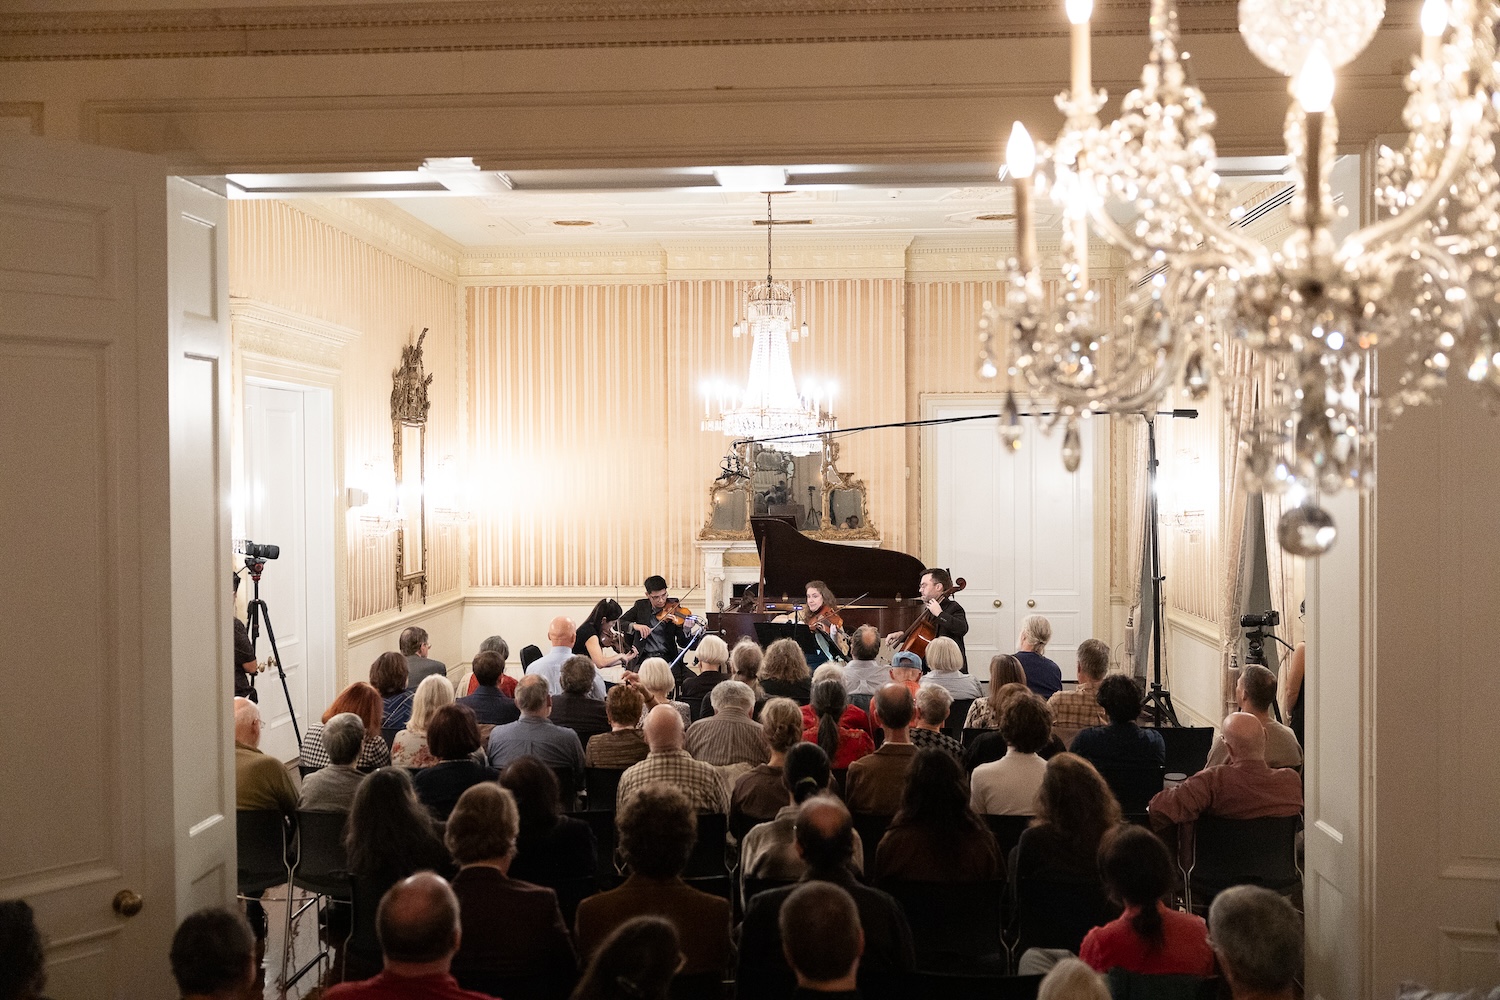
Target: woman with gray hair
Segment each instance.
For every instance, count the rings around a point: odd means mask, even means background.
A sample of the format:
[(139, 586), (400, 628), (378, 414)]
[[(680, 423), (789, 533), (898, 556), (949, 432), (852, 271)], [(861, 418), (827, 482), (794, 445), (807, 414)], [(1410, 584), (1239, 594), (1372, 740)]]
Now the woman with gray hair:
[(355, 713), (345, 712), (333, 716), (322, 726), (322, 745), (330, 763), (303, 778), (298, 809), (306, 811), (327, 812), (347, 812), (357, 790), (365, 775), (356, 769), (356, 762), (361, 752), (365, 733), (362, 720)]
[(922, 686), (939, 686), (947, 690), (953, 700), (975, 700), (984, 696), (977, 681), (972, 675), (962, 672), (963, 656), (955, 641), (946, 637), (938, 637), (928, 644), (926, 662), (931, 671), (919, 681)]
[(675, 683), (670, 667), (665, 659), (658, 657), (650, 657), (639, 665), (637, 685), (646, 700), (641, 715), (642, 724), (652, 709), (660, 705), (671, 705), (682, 717), (684, 729), (691, 723), (691, 714), (689, 706), (685, 702), (672, 700), (671, 696), (675, 687)]
[(1041, 615), (1030, 615), (1023, 619), (1018, 644), (1019, 648), (1015, 656), (1024, 670), (1028, 687), (1045, 700), (1062, 688), (1062, 677), (1059, 665), (1045, 655), (1046, 648), (1052, 637), (1052, 628), (1048, 619)]
[(509, 877), (519, 831), (519, 815), (512, 792), (491, 782), (466, 789), (455, 805), (447, 823), (444, 840), (460, 869), (451, 884), (460, 904), (462, 940), (450, 970), (463, 988), (498, 995), (512, 995), (517, 979), (536, 984), (535, 995), (562, 996), (570, 992), (577, 978), (577, 958), (554, 891)]
[(714, 687), (728, 679), (726, 671), (729, 660), (729, 650), (724, 640), (713, 634), (702, 639), (697, 648), (696, 659), (692, 669), (697, 672), (686, 677), (681, 684), (681, 693), (684, 698), (706, 698)]

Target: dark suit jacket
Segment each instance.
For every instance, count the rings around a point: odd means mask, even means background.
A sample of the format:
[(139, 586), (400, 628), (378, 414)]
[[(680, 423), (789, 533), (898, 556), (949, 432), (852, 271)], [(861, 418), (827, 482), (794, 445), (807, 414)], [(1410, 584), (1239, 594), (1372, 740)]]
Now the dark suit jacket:
[(705, 671), (699, 674), (691, 675), (680, 681), (680, 692), (683, 698), (700, 698), (704, 700), (705, 712), (711, 714), (712, 710), (707, 703), (708, 697), (711, 693), (713, 688), (729, 678), (725, 673), (718, 671)]
[(463, 933), (460, 950), (453, 960), (453, 974), (462, 984), (473, 973), (519, 976), (547, 975), (556, 979), (559, 995), (570, 993), (577, 976), (576, 956), (553, 890), (513, 879), (492, 868), (475, 866), (462, 869), (451, 883), (460, 903)]
[(446, 676), (447, 670), (446, 665), (439, 661), (430, 658), (413, 655), (407, 657), (408, 671), (408, 690), (414, 692), (424, 678), (437, 674)]
[(498, 687), (478, 686), (474, 693), (457, 699), (457, 703), (469, 707), (474, 713), (477, 723), (481, 725), (502, 725), (517, 721), (520, 716), (519, 710), (513, 700), (502, 693)]
[(683, 974), (727, 971), (731, 952), (730, 939), (731, 909), (729, 900), (690, 888), (681, 879), (659, 880), (632, 874), (619, 888), (583, 900), (578, 907), (576, 921), (576, 939), (581, 957), (586, 961), (594, 954), (607, 936), (620, 925), (633, 917), (647, 915), (660, 917), (673, 923), (678, 932), (682, 951), (686, 957)]
[(611, 731), (603, 702), (593, 697), (565, 693), (554, 696), (550, 718), (554, 724), (575, 730), (581, 743), (586, 745), (590, 737)]
[[(915, 965), (914, 948), (910, 928), (895, 899), (885, 892), (860, 884), (846, 868), (835, 872), (808, 873), (802, 881), (821, 880), (836, 883), (849, 892), (858, 909), (865, 937), (865, 948), (858, 972), (858, 988), (865, 998), (907, 1000), (911, 994), (906, 978)], [(750, 901), (741, 930), (737, 984), (739, 1000), (787, 997), (796, 987), (795, 977), (787, 965), (782, 950), (779, 926), (780, 909), (794, 888), (790, 886), (759, 892)]]
[(936, 619), (936, 636), (952, 638), (959, 648), (963, 664), (963, 670), (967, 673), (967, 662), (964, 638), (970, 628), (964, 608), (955, 601), (949, 598), (940, 603), (941, 613)]

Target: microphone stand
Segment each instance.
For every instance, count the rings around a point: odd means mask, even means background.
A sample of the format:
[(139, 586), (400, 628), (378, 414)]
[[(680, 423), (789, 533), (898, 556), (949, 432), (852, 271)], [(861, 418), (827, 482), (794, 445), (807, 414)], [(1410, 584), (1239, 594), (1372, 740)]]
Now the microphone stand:
[[(1147, 531), (1151, 570), (1151, 590), (1153, 625), (1151, 638), (1153, 670), (1152, 681), (1143, 701), (1143, 707), (1150, 707), (1155, 728), (1161, 728), (1164, 718), (1173, 727), (1181, 727), (1169, 693), (1162, 684), (1162, 641), (1163, 637), (1162, 584), (1165, 578), (1161, 571), (1157, 486), (1159, 462), (1157, 452), (1155, 432), (1155, 412), (1143, 413), (1148, 434), (1148, 464)], [(1172, 416), (1192, 414), (1196, 418), (1196, 411), (1172, 411)]]

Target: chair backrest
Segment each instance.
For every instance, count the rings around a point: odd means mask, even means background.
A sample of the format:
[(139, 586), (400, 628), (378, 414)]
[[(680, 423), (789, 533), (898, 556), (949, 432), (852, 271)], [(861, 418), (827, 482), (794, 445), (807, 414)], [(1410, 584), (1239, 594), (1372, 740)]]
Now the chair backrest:
[(1033, 817), (1024, 816), (992, 815), (986, 814), (983, 818), (994, 836), (1002, 859), (1006, 859), (1017, 844), (1023, 832), (1029, 825)]
[(236, 814), (237, 864), (237, 880), (240, 893), (252, 893), (289, 881), (288, 860), (291, 828), (285, 814), (275, 810), (238, 810)]
[[(1005, 884), (1002, 880), (952, 883), (882, 880), (879, 887), (895, 898), (905, 914), (912, 931), (918, 967), (925, 969), (948, 969), (968, 967), (999, 958), (1002, 947), (1002, 906)], [(1006, 971), (1002, 965), (993, 971)]]
[(962, 736), (961, 741), (965, 747), (972, 746), (975, 740), (986, 733), (995, 731), (987, 728), (966, 728), (961, 729)]
[(1015, 891), (1016, 905), (1017, 949), (1019, 954), (1032, 947), (1062, 948), (1077, 954), (1084, 937), (1090, 929), (1108, 922), (1118, 914), (1118, 909), (1110, 903), (1099, 883), (1023, 875), (1017, 879)]
[[(1254, 884), (1280, 891), (1295, 885), (1302, 876), (1296, 865), (1295, 844), (1301, 816), (1237, 819), (1201, 815), (1194, 823), (1193, 866), (1190, 873), (1193, 884), (1216, 891), (1237, 884)], [(1194, 892), (1194, 904), (1209, 905), (1211, 897)]]
[(734, 890), (733, 879), (729, 874), (715, 875), (689, 876), (684, 878), (685, 884), (699, 891), (733, 902)]
[(1112, 1000), (1216, 1000), (1222, 981), (1216, 977), (1207, 978), (1182, 974), (1160, 974), (1150, 975), (1130, 972), (1122, 968), (1116, 967), (1108, 972), (1106, 976)]
[(298, 864), (294, 880), (297, 885), (325, 895), (334, 895), (347, 899), (348, 888), (347, 858), (343, 837), (348, 813), (332, 812), (299, 811), (297, 815), (298, 850)]
[(862, 813), (855, 813), (852, 817), (854, 829), (859, 835), (864, 854), (866, 872), (873, 869), (877, 848), (894, 817)]
[(703, 696), (693, 697), (689, 697), (685, 696), (678, 699), (689, 706), (689, 713), (690, 721), (698, 721), (703, 715), (703, 705), (706, 700)]
[(585, 772), (586, 808), (591, 811), (615, 811), (618, 788), (624, 769), (588, 767)]
[(1113, 792), (1123, 812), (1127, 814), (1144, 813), (1151, 798), (1162, 790), (1165, 767), (1098, 767), (1099, 772)]
[(1055, 724), (1053, 728), (1053, 733), (1065, 748), (1071, 747), (1072, 742), (1079, 732), (1081, 732), (1081, 727), (1066, 725), (1059, 725)]
[(595, 874), (597, 879), (613, 883), (619, 874), (615, 864), (615, 852), (618, 834), (614, 811), (589, 810), (569, 813), (571, 816), (588, 824), (594, 834), (596, 849), (596, 859)]
[(576, 911), (580, 903), (599, 891), (598, 881), (594, 875), (575, 878), (550, 880), (547, 886), (556, 892), (559, 907), (566, 925), (570, 928), (574, 926)]
[(1156, 730), (1163, 738), (1166, 748), (1165, 773), (1179, 772), (1189, 776), (1204, 769), (1212, 746), (1214, 731), (1213, 727), (1163, 727)]
[(381, 730), (381, 736), (388, 749), (393, 748), (394, 740), (401, 731), (403, 727), (383, 727)]
[(972, 974), (933, 970), (920, 970), (913, 973), (911, 995), (917, 997), (940, 998), (944, 1000), (1036, 1000), (1043, 975)]
[(553, 767), (552, 770), (558, 782), (559, 788), (559, 795), (562, 811), (571, 813), (576, 807), (577, 803), (578, 783), (575, 773), (571, 768), (563, 767)]
[(944, 725), (943, 730), (947, 735), (956, 740), (960, 740), (963, 732), (963, 724), (967, 718), (970, 709), (975, 699), (959, 699), (953, 701), (948, 718)]
[(728, 828), (728, 819), (723, 813), (699, 813), (697, 817), (697, 839), (684, 872), (684, 877), (718, 876), (727, 875), (730, 869), (726, 856)]
[(796, 880), (753, 878), (746, 877), (742, 881), (742, 895), (744, 903), (748, 906), (750, 899), (759, 893), (773, 889), (796, 885)]
[(673, 1000), (720, 1000), (725, 994), (722, 972), (703, 972), (690, 974), (678, 974), (671, 984), (669, 995)]

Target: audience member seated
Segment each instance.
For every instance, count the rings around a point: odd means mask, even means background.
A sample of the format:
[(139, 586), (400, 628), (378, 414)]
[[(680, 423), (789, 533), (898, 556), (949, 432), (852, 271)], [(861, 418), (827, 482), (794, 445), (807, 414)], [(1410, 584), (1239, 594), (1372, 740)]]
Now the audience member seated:
[[(800, 804), (794, 823), (796, 848), (807, 867), (800, 884), (817, 882), (837, 884), (853, 897), (865, 938), (865, 958), (858, 971), (858, 990), (868, 1000), (909, 997), (906, 977), (915, 964), (911, 930), (897, 902), (887, 893), (858, 882), (851, 865), (855, 839), (851, 815), (842, 802), (830, 795), (815, 795)], [(748, 901), (741, 932), (737, 980), (738, 996), (744, 1000), (784, 997), (795, 988), (796, 978), (787, 963), (780, 926), (780, 914), (787, 900), (800, 885), (763, 890)], [(788, 768), (796, 764), (795, 751)]]
[(903, 685), (892, 683), (882, 687), (871, 702), (871, 711), (884, 732), (884, 742), (875, 752), (862, 757), (852, 763), (847, 774), (845, 799), (850, 810), (856, 813), (881, 816), (892, 816), (899, 810), (906, 783), (907, 772), (916, 753), (908, 732), (914, 713), (914, 701), (911, 691)]
[(762, 689), (769, 697), (787, 697), (801, 704), (807, 703), (811, 696), (810, 672), (803, 651), (796, 641), (791, 639), (781, 639), (774, 642), (766, 649), (759, 675)]
[[(539, 676), (546, 681), (549, 695), (555, 697), (563, 692), (561, 680), (561, 671), (564, 663), (574, 655), (573, 648), (577, 634), (575, 623), (567, 616), (558, 616), (549, 623), (548, 631), (549, 651), (525, 668), (526, 677)], [(606, 693), (604, 681), (596, 672), (591, 695), (602, 702)], [(520, 688), (518, 683), (518, 698)]]
[(322, 727), (322, 742), (329, 764), (306, 776), (302, 782), (299, 803), (300, 810), (323, 812), (348, 812), (354, 796), (365, 775), (355, 768), (364, 740), (364, 725), (358, 715), (346, 712), (332, 716)]
[(617, 793), (617, 807), (623, 807), (629, 798), (647, 786), (658, 782), (670, 785), (684, 794), (697, 813), (727, 813), (728, 799), (721, 776), (713, 766), (696, 760), (684, 750), (684, 731), (680, 716), (671, 706), (659, 705), (648, 714), (643, 729), (650, 752), (645, 759), (627, 769), (621, 777)]
[(1108, 645), (1100, 640), (1091, 638), (1083, 641), (1078, 647), (1076, 660), (1077, 686), (1071, 690), (1060, 690), (1048, 697), (1048, 705), (1052, 712), (1055, 727), (1068, 730), (1071, 735), (1082, 729), (1108, 724), (1109, 719), (1097, 701), (1098, 690), (1108, 671), (1110, 654)]
[(1214, 975), (1216, 965), (1203, 918), (1167, 907), (1161, 900), (1173, 888), (1175, 869), (1167, 848), (1156, 835), (1142, 827), (1128, 824), (1115, 827), (1106, 835), (1098, 853), (1100, 872), (1110, 898), (1125, 909), (1118, 919), (1090, 931), (1084, 939), (1079, 957), (1100, 973), (1117, 968), (1141, 975), (1180, 974), (1208, 977)]
[(585, 762), (587, 767), (622, 770), (644, 759), (649, 751), (640, 729), (644, 699), (638, 687), (621, 684), (609, 689), (604, 706), (611, 731), (592, 736), (588, 741), (585, 750)]
[(1045, 649), (1052, 636), (1052, 629), (1049, 621), (1043, 616), (1033, 614), (1022, 619), (1018, 653), (1014, 654), (1024, 670), (1028, 687), (1041, 698), (1046, 699), (1061, 689), (1062, 679), (1060, 667), (1056, 662), (1045, 656)]
[(362, 743), (353, 766), (368, 771), (391, 763), (389, 747), (381, 736), (384, 714), (383, 699), (375, 687), (365, 682), (356, 682), (347, 686), (333, 701), (323, 714), (320, 723), (310, 726), (303, 735), (299, 764), (304, 768), (322, 768), (331, 763), (324, 744), (324, 727), (334, 716), (345, 713), (353, 713), (361, 719), (363, 732)]
[(261, 713), (255, 703), (243, 698), (235, 698), (234, 703), (234, 720), (236, 775), (236, 808), (240, 810), (274, 810), (289, 814), (294, 813), (298, 806), (298, 793), (283, 762), (260, 751), (259, 747), (262, 731)]
[(0, 964), (0, 995), (9, 1000), (45, 1000), (43, 994), (46, 984), (46, 959), (42, 940), (31, 906), (22, 899), (0, 900), (0, 956), (4, 956), (4, 962)]
[[(737, 836), (741, 836), (756, 824), (774, 819), (791, 801), (784, 778), (785, 755), (801, 741), (803, 729), (800, 708), (793, 700), (785, 698), (773, 698), (762, 708), (760, 725), (769, 749), (769, 761), (753, 767), (734, 782), (730, 799), (730, 829)], [(690, 748), (693, 733), (690, 729), (688, 736)]]
[(960, 765), (952, 756), (940, 750), (928, 749), (916, 752), (908, 772), (901, 807), (877, 848), (875, 868), (876, 879), (944, 883), (989, 881), (1000, 877), (1003, 862), (994, 838), (986, 824), (969, 808), (968, 791)]
[(591, 960), (570, 1000), (668, 1000), (674, 978), (684, 962), (676, 929), (670, 921), (651, 916), (641, 916), (625, 921), (606, 937)]
[(403, 630), (398, 640), (400, 651), (407, 660), (408, 674), (408, 689), (414, 691), (418, 688), (423, 680), (430, 676), (447, 676), (447, 669), (445, 664), (428, 656), (430, 649), (429, 637), (426, 631), (420, 627), (410, 626)]
[(598, 672), (587, 656), (573, 655), (563, 665), (560, 676), (562, 692), (553, 698), (551, 721), (556, 725), (573, 730), (583, 745), (594, 736), (608, 732), (611, 728), (603, 700), (593, 697), (594, 684)]
[(581, 743), (575, 731), (554, 724), (550, 719), (552, 700), (545, 677), (529, 675), (518, 684), (516, 701), (521, 714), (516, 722), (498, 726), (491, 731), (488, 749), (489, 763), (499, 771), (523, 756), (535, 757), (551, 768), (572, 773), (575, 789), (583, 786), (584, 755)]
[(520, 757), (501, 774), (500, 784), (513, 794), (519, 813), (518, 851), (509, 872), (513, 878), (551, 887), (592, 874), (595, 869), (595, 839), (592, 829), (584, 821), (562, 814), (558, 781), (552, 769), (534, 757)]
[[(864, 731), (873, 738), (874, 731), (868, 715), (863, 708), (853, 704), (848, 704), (839, 720), (839, 726)], [(819, 665), (812, 675), (812, 685), (814, 689), (820, 683), (826, 680), (834, 680), (842, 685), (846, 685), (844, 664), (830, 662)], [(810, 702), (799, 706), (803, 717), (803, 730), (817, 729), (817, 715)], [(866, 701), (871, 696), (865, 695)]]
[(370, 666), (369, 682), (383, 698), (381, 728), (398, 730), (405, 725), (410, 716), (414, 692), (408, 689), (409, 672), (406, 657), (400, 653), (392, 651), (381, 654)]
[(1288, 1000), (1301, 994), (1296, 984), (1303, 968), (1303, 924), (1301, 916), (1287, 900), (1271, 890), (1255, 886), (1236, 886), (1225, 890), (1216, 897), (1211, 907), (1208, 922), (1209, 935), (1221, 970), (1234, 1000)]
[(929, 643), (926, 654), (926, 662), (930, 672), (924, 675), (919, 682), (923, 686), (937, 686), (947, 690), (954, 700), (979, 699), (983, 694), (977, 679), (962, 670), (964, 666), (963, 656), (956, 642), (949, 637), (938, 637)]
[(796, 978), (797, 989), (791, 997), (844, 998), (858, 999), (857, 975), (865, 941), (857, 907), (849, 893), (837, 885), (825, 882), (810, 882), (798, 886), (789, 894), (779, 913), (779, 931), (786, 959)]
[(915, 652), (904, 650), (895, 652), (892, 656), (890, 668), (891, 682), (903, 685), (915, 696), (924, 673), (922, 660)]
[(952, 756), (957, 763), (963, 760), (963, 748), (961, 743), (946, 734), (943, 729), (949, 718), (954, 698), (947, 689), (939, 685), (924, 685), (917, 692), (915, 717), (909, 735), (913, 745), (920, 749), (932, 749), (939, 750)]
[(638, 686), (644, 697), (643, 718), (659, 705), (669, 706), (675, 710), (681, 718), (684, 729), (692, 723), (690, 706), (683, 701), (671, 700), (676, 683), (669, 665), (666, 660), (659, 657), (650, 657), (640, 664)]
[(864, 729), (847, 727), (843, 721), (848, 710), (846, 689), (843, 684), (833, 680), (823, 680), (813, 687), (810, 708), (816, 720), (815, 724), (803, 730), (802, 740), (818, 743), (829, 756), (835, 769), (846, 769), (855, 761), (874, 752), (874, 741)]
[(769, 697), (761, 687), (759, 677), (764, 655), (762, 650), (754, 640), (745, 636), (738, 641), (731, 651), (729, 666), (730, 678), (750, 686), (755, 698), (756, 710), (754, 714), (758, 720), (761, 707)]
[(1036, 792), (1041, 785), (1048, 763), (1037, 754), (1046, 745), (1051, 733), (1051, 716), (1046, 704), (1037, 696), (1028, 692), (1009, 698), (1001, 718), (1000, 733), (1008, 749), (1002, 758), (976, 766), (971, 777), (971, 804), (976, 812), (989, 815), (1034, 815)]
[[(1241, 671), (1236, 686), (1236, 702), (1241, 712), (1256, 717), (1266, 731), (1266, 764), (1272, 768), (1301, 768), (1303, 761), (1302, 751), (1295, 734), (1291, 729), (1271, 717), (1271, 706), (1276, 701), (1277, 681), (1275, 673), (1263, 665), (1249, 663)], [(1217, 766), (1228, 762), (1228, 747), (1221, 732), (1215, 737), (1205, 766)]]
[(1022, 834), (1013, 858), (1015, 863), (1012, 880), (1022, 877), (1039, 877), (1074, 882), (1086, 882), (1100, 885), (1099, 868), (1100, 845), (1103, 838), (1121, 823), (1121, 811), (1111, 790), (1091, 764), (1076, 755), (1063, 753), (1046, 764), (1043, 779), (1035, 797), (1035, 818)]
[[(1007, 752), (1008, 746), (999, 728), (978, 733), (964, 748), (964, 764), (966, 769), (971, 772), (983, 764), (1000, 760)], [(1013, 701), (1021, 697), (1033, 694), (1025, 684), (1012, 683), (1003, 686), (999, 693), (1000, 719)], [(1037, 754), (1044, 760), (1049, 760), (1056, 755), (1066, 751), (1066, 747), (1053, 731), (1049, 731), (1047, 742)]]
[[(496, 684), (500, 692), (508, 698), (513, 698), (517, 679), (505, 673), (504, 669), (509, 653), (509, 646), (505, 639), (498, 635), (491, 635), (481, 642), (479, 652), (475, 658), (486, 653), (494, 653), (498, 657), (500, 668)], [(471, 662), (471, 673), (465, 696), (474, 695), (482, 683)], [(481, 724), (497, 724), (487, 723), (475, 710)], [(527, 649), (536, 649), (533, 645)]]
[(706, 700), (714, 687), (728, 679), (726, 672), (729, 656), (727, 644), (719, 636), (709, 635), (700, 642), (696, 652), (696, 660), (691, 667), (692, 672), (681, 682), (681, 694), (683, 698)]
[(1295, 770), (1269, 768), (1265, 762), (1266, 732), (1254, 715), (1235, 713), (1226, 718), (1221, 732), (1228, 748), (1229, 763), (1200, 771), (1173, 788), (1165, 789), (1152, 798), (1148, 807), (1153, 828), (1164, 830), (1172, 825), (1186, 823), (1206, 814), (1232, 819), (1247, 819), (1300, 814), (1303, 803), (1301, 777)]
[(1004, 688), (1011, 684), (1026, 684), (1026, 676), (1019, 660), (1009, 654), (995, 654), (990, 661), (988, 693), (986, 698), (975, 701), (971, 706), (963, 724), (964, 729), (998, 729), (1001, 712), (1000, 696)]
[(427, 726), (433, 715), (440, 709), (455, 702), (452, 685), (445, 675), (430, 675), (419, 684), (413, 701), (411, 714), (405, 728), (398, 732), (391, 747), (391, 761), (394, 765), (412, 768), (424, 768), (436, 763), (436, 759), (429, 749), (427, 739)]
[(1110, 768), (1139, 768), (1164, 765), (1166, 752), (1163, 737), (1153, 729), (1138, 726), (1137, 721), (1143, 704), (1141, 692), (1134, 679), (1123, 674), (1114, 674), (1105, 678), (1098, 689), (1097, 700), (1110, 721), (1108, 725), (1081, 730), (1073, 740), (1069, 750), (1099, 767)]
[[(515, 722), (519, 717), (519, 711), (513, 699), (515, 679), (504, 676), (504, 655), (495, 651), (483, 650), (473, 659), (472, 668), (474, 686), (472, 692), (457, 700), (472, 711), (478, 724), (494, 726)], [(509, 694), (504, 689), (502, 683), (507, 680), (511, 682)]]
[(722, 973), (729, 967), (731, 910), (728, 900), (690, 887), (680, 878), (698, 837), (694, 804), (680, 790), (667, 784), (653, 782), (622, 801), (617, 820), (620, 850), (631, 873), (619, 888), (583, 900), (577, 908), (576, 939), (580, 954), (589, 960), (618, 926), (635, 917), (645, 915), (664, 917), (676, 927), (685, 960), (683, 974)]
[(1108, 985), (1101, 976), (1079, 959), (1071, 957), (1061, 957), (1046, 973), (1037, 991), (1037, 1000), (1111, 1000), (1111, 993)]
[(477, 784), (495, 782), (498, 773), (487, 764), (476, 761), (473, 754), (481, 747), (478, 726), (468, 705), (452, 704), (439, 709), (429, 722), (427, 729), (427, 745), (436, 763), (417, 772), (412, 779), (419, 798), (438, 822), (446, 821), (455, 804), (464, 791)]
[(686, 732), (684, 747), (693, 758), (721, 769), (722, 775), (729, 784), (752, 767), (770, 761), (770, 750), (762, 726), (753, 719), (754, 695), (749, 687), (738, 681), (728, 680), (713, 687), (710, 697), (714, 713), (692, 724)]
[(453, 890), (441, 877), (430, 872), (422, 872), (393, 884), (380, 901), (377, 917), (377, 929), (384, 966), (378, 975), (361, 982), (347, 982), (330, 988), (325, 995), (330, 1000), (489, 1000), (486, 995), (462, 989), (450, 973), (451, 964), (461, 945), (460, 906)]
[(510, 791), (486, 782), (466, 790), (453, 808), (445, 829), (445, 842), (460, 869), (451, 882), (461, 912), (462, 942), (453, 962), (453, 973), (460, 983), (478, 988), (499, 978), (523, 978), (549, 983), (548, 995), (565, 997), (575, 984), (577, 971), (576, 955), (554, 891), (511, 877), (512, 864), (516, 857), (520, 815)]
[[(175, 931), (169, 951), (170, 966), (182, 1000), (243, 1000), (250, 996), (257, 976), (256, 941), (246, 920), (238, 911), (220, 907), (211, 907), (197, 911), (184, 918)], [(17, 994), (0, 989), (0, 995), (9, 999)], [(8, 965), (12, 960), (8, 953), (1, 951)], [(0, 982), (4, 982), (6, 976), (0, 974)]]
[[(743, 878), (776, 881), (789, 881), (801, 878), (807, 872), (807, 865), (796, 845), (796, 820), (800, 805), (813, 796), (831, 793), (832, 776), (827, 755), (817, 744), (804, 742), (796, 745), (787, 753), (782, 776), (784, 805), (770, 821), (758, 824), (744, 836), (741, 846), (740, 869)], [(857, 831), (852, 832), (853, 843), (850, 862), (856, 872), (863, 872), (864, 847)]]
[(873, 696), (880, 687), (892, 682), (889, 665), (877, 662), (881, 647), (881, 638), (876, 628), (870, 624), (858, 627), (851, 636), (850, 660), (843, 666), (843, 681), (847, 694)]

